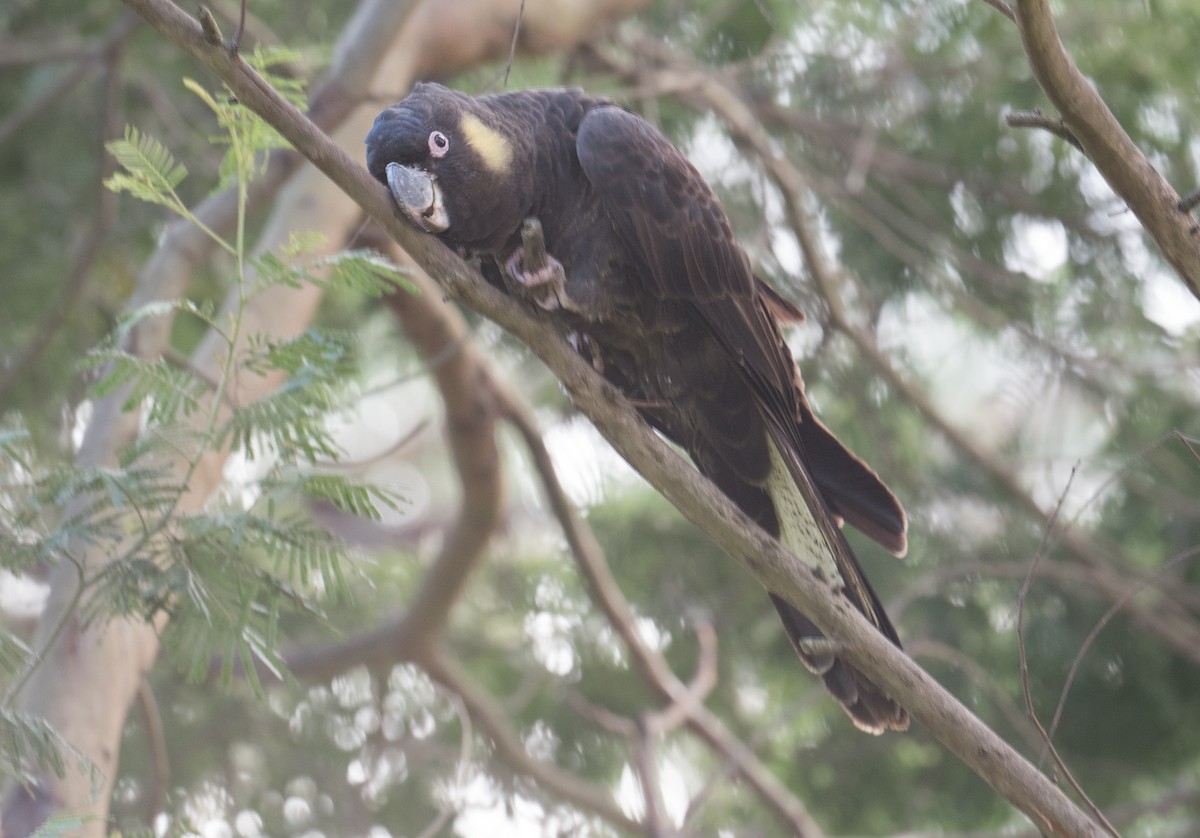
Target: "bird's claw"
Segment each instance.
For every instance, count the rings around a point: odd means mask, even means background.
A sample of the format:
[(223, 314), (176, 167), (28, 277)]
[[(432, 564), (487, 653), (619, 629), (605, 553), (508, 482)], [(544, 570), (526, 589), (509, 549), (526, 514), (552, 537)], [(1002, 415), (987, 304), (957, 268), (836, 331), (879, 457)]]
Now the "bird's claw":
[(540, 269), (528, 271), (525, 261), (525, 248), (520, 245), (506, 263), (506, 276), (516, 283), (516, 290), (533, 300), (538, 306), (546, 310), (569, 309), (573, 307), (565, 291), (566, 277), (562, 264), (552, 257), (547, 256), (546, 261)]
[(575, 309), (574, 305), (566, 293), (566, 273), (562, 264), (546, 252), (544, 236), (541, 224), (536, 218), (529, 218), (522, 224), (522, 245), (518, 246), (505, 264), (505, 275), (516, 284), (514, 289), (533, 300), (538, 306), (546, 310)]

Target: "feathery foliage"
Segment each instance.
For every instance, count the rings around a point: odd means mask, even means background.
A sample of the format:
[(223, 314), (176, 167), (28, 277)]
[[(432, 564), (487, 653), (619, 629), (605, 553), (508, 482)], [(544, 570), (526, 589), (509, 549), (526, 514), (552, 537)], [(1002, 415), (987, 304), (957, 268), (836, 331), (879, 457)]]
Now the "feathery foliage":
[[(340, 455), (326, 419), (353, 398), (354, 336), (311, 331), (285, 340), (243, 333), (243, 316), (249, 302), (272, 286), (311, 282), (377, 296), (395, 289), (398, 271), (373, 254), (359, 251), (317, 257), (318, 237), (296, 236), (283, 253), (248, 257), (244, 242), (247, 186), (263, 165), (264, 151), (281, 145), (277, 134), (230, 97), (185, 79), (185, 86), (212, 110), (220, 132), (212, 141), (228, 147), (219, 169), (218, 188), (235, 185), (240, 199), (236, 237), (228, 241), (199, 223), (177, 191), (188, 172), (162, 143), (131, 126), (107, 148), (122, 169), (106, 181), (107, 188), (168, 209), (200, 226), (234, 261), (231, 301), (223, 310), (185, 299), (152, 302), (122, 316), (113, 331), (81, 364), (94, 377), (89, 392), (93, 400), (116, 399), (124, 411), (140, 411), (140, 431), (113, 466), (40, 463), (23, 428), (0, 431), (0, 501), (6, 522), (0, 529), (0, 566), (13, 573), (39, 566), (70, 565), (79, 579), (74, 599), (49, 636), (52, 642), (75, 615), (89, 623), (120, 617), (150, 621), (168, 615), (162, 643), (188, 677), (200, 679), (217, 665), (226, 684), (239, 664), (255, 692), (261, 694), (260, 671), (282, 678), (284, 668), (276, 649), (280, 616), (288, 611), (320, 616), (320, 600), (348, 597), (346, 549), (302, 511), (303, 503), (320, 502), (357, 515), (379, 518), (378, 503), (394, 509), (404, 499), (385, 487), (365, 485), (316, 469)], [(41, 658), (8, 632), (0, 633), (0, 665), (12, 678), (0, 708), (0, 773), (21, 778), (37, 766), (62, 774), (68, 749), (45, 721), (17, 712), (14, 702)], [(132, 336), (144, 320), (181, 315), (198, 319), (222, 340), (214, 371), (174, 357), (149, 358), (137, 354)], [(193, 474), (206, 454), (229, 447), (265, 467), (266, 475), (197, 511), (183, 503)], [(237, 376), (271, 376), (284, 381), (276, 390), (245, 405), (230, 403), (231, 383)], [(262, 70), (289, 55), (256, 51), (252, 59)], [(303, 96), (299, 87), (273, 75), (273, 80), (293, 98)]]

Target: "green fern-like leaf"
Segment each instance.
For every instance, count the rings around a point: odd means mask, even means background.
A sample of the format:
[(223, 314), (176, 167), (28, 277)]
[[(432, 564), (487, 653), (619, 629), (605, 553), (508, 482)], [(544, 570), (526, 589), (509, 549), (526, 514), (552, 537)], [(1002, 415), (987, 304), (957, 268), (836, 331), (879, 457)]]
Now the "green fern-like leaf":
[(417, 293), (417, 288), (405, 278), (405, 270), (370, 250), (352, 250), (340, 252), (321, 260), (319, 264), (330, 269), (325, 284), (328, 288), (344, 288), (375, 297), (391, 293), (398, 287), (413, 293)]
[(82, 363), (86, 367), (104, 366), (102, 376), (92, 385), (91, 392), (96, 398), (104, 398), (129, 385), (123, 405), (124, 411), (132, 410), (144, 404), (148, 405), (147, 422), (153, 425), (168, 424), (190, 416), (200, 407), (200, 398), (208, 386), (190, 370), (181, 368), (164, 359), (148, 360), (115, 349), (101, 348), (89, 353)]
[(328, 290), (346, 290), (375, 297), (392, 293), (398, 288), (416, 293), (416, 287), (405, 278), (406, 271), (373, 251), (360, 249), (340, 252), (327, 256), (306, 260), (302, 257), (320, 245), (318, 240), (302, 238), (289, 242), (288, 248), (280, 251), (290, 262), (275, 254), (265, 254), (253, 261), (258, 279), (256, 288), (265, 288), (277, 285), (300, 287), (302, 283), (309, 283)]
[(284, 47), (256, 44), (255, 49), (247, 58), (248, 63), (256, 69), (272, 87), (293, 105), (302, 110), (306, 107), (306, 98), (304, 80), (293, 75), (285, 75), (273, 72), (272, 68), (282, 65), (291, 65), (302, 64), (305, 59), (303, 53), (298, 50)]
[(354, 368), (351, 349), (354, 335), (326, 330), (320, 331), (310, 330), (286, 340), (263, 341), (251, 338), (249, 351), (243, 363), (247, 369), (262, 374), (269, 372), (281, 372), (293, 379), (302, 377), (306, 380), (297, 384), (316, 383), (335, 384), (352, 375)]
[(187, 314), (198, 318), (211, 328), (222, 331), (214, 318), (214, 307), (211, 301), (199, 304), (187, 299), (153, 301), (126, 312), (120, 316), (117, 327), (105, 343), (106, 346), (118, 346), (135, 327), (148, 318), (167, 316), (179, 313)]
[(118, 452), (118, 466), (123, 469), (140, 462), (149, 462), (158, 455), (175, 456), (199, 450), (207, 441), (204, 431), (186, 424), (167, 423), (147, 430)]
[[(207, 676), (212, 658), (220, 655), (222, 680), (229, 681), (234, 663), (241, 661), (249, 683), (256, 692), (261, 690), (257, 673), (260, 667), (282, 679), (285, 668), (277, 652), (279, 614), (284, 607), (324, 618), (282, 575), (270, 571), (260, 563), (294, 566), (299, 577), (302, 566), (313, 574), (332, 574), (330, 562), (336, 563), (337, 546), (329, 535), (298, 520), (271, 521), (246, 512), (227, 512), (187, 520), (184, 527), (186, 547), (179, 565), (183, 581), (171, 605), (172, 619), (163, 643), (188, 677), (198, 679)], [(332, 575), (332, 582), (323, 586), (337, 592), (345, 583)]]
[(326, 236), (318, 232), (312, 231), (293, 231), (290, 235), (288, 241), (279, 248), (280, 255), (289, 260), (296, 260), (304, 257), (308, 257), (318, 252), (327, 240)]
[(352, 375), (354, 367), (349, 347), (350, 337), (310, 331), (291, 339), (282, 341), (252, 341), (250, 351), (243, 363), (244, 369), (261, 374), (281, 372), (288, 376), (287, 381), (275, 391), (235, 410), (220, 431), (220, 440), (242, 448), (253, 458), (267, 448), (284, 461), (300, 458), (309, 462), (337, 458), (339, 450), (326, 425), (325, 416), (338, 406), (343, 382)]
[(325, 425), (323, 416), (334, 405), (330, 392), (322, 393), (301, 383), (292, 382), (276, 391), (236, 410), (218, 434), (218, 444), (227, 442), (235, 448), (242, 448), (251, 459), (268, 452), (284, 459), (298, 457), (308, 462), (316, 462), (322, 459), (336, 459), (340, 450)]
[(38, 716), (0, 706), (0, 775), (18, 780), (32, 779), (30, 769), (34, 765), (59, 777), (65, 776), (67, 756), (74, 756), (85, 769), (91, 766), (86, 759), (61, 737), (45, 719)]
[(380, 520), (379, 503), (395, 511), (406, 500), (397, 493), (377, 485), (358, 483), (339, 475), (327, 474), (310, 474), (302, 478), (301, 489), (310, 497), (330, 503), (339, 510), (372, 520)]
[(175, 191), (187, 174), (186, 166), (176, 161), (167, 148), (151, 136), (142, 134), (133, 126), (126, 126), (124, 139), (112, 141), (106, 144), (106, 148), (126, 171), (115, 174), (105, 181), (105, 186), (115, 192), (127, 192), (139, 199), (177, 209), (181, 208), (182, 204)]
[[(32, 470), (28, 460), (29, 454), (27, 447), (31, 439), (31, 435), (27, 429), (23, 427), (0, 429), (0, 450), (7, 459), (21, 467), (27, 473)], [(0, 461), (0, 470), (7, 470), (10, 463)]]
[(29, 647), (18, 637), (6, 629), (0, 629), (0, 670), (9, 675), (15, 675), (26, 665), (32, 653)]

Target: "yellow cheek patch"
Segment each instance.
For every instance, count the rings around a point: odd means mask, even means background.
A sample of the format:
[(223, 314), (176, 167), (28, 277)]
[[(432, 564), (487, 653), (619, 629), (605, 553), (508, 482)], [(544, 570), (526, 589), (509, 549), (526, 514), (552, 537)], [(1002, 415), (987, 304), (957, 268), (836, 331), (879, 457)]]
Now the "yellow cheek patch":
[(498, 174), (506, 174), (510, 171), (513, 155), (512, 144), (502, 135), (488, 126), (471, 114), (464, 114), (461, 118), (460, 127), (463, 135), (470, 146), (480, 157), (489, 170)]

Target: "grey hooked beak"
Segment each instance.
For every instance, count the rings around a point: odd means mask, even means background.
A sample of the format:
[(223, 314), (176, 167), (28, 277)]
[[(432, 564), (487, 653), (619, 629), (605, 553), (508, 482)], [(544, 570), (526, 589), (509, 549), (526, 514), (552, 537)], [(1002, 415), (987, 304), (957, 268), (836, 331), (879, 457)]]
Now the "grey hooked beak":
[(386, 166), (386, 176), (389, 190), (403, 212), (414, 222), (428, 232), (437, 233), (445, 231), (449, 226), (449, 221), (440, 190), (433, 175), (426, 171), (392, 162)]

